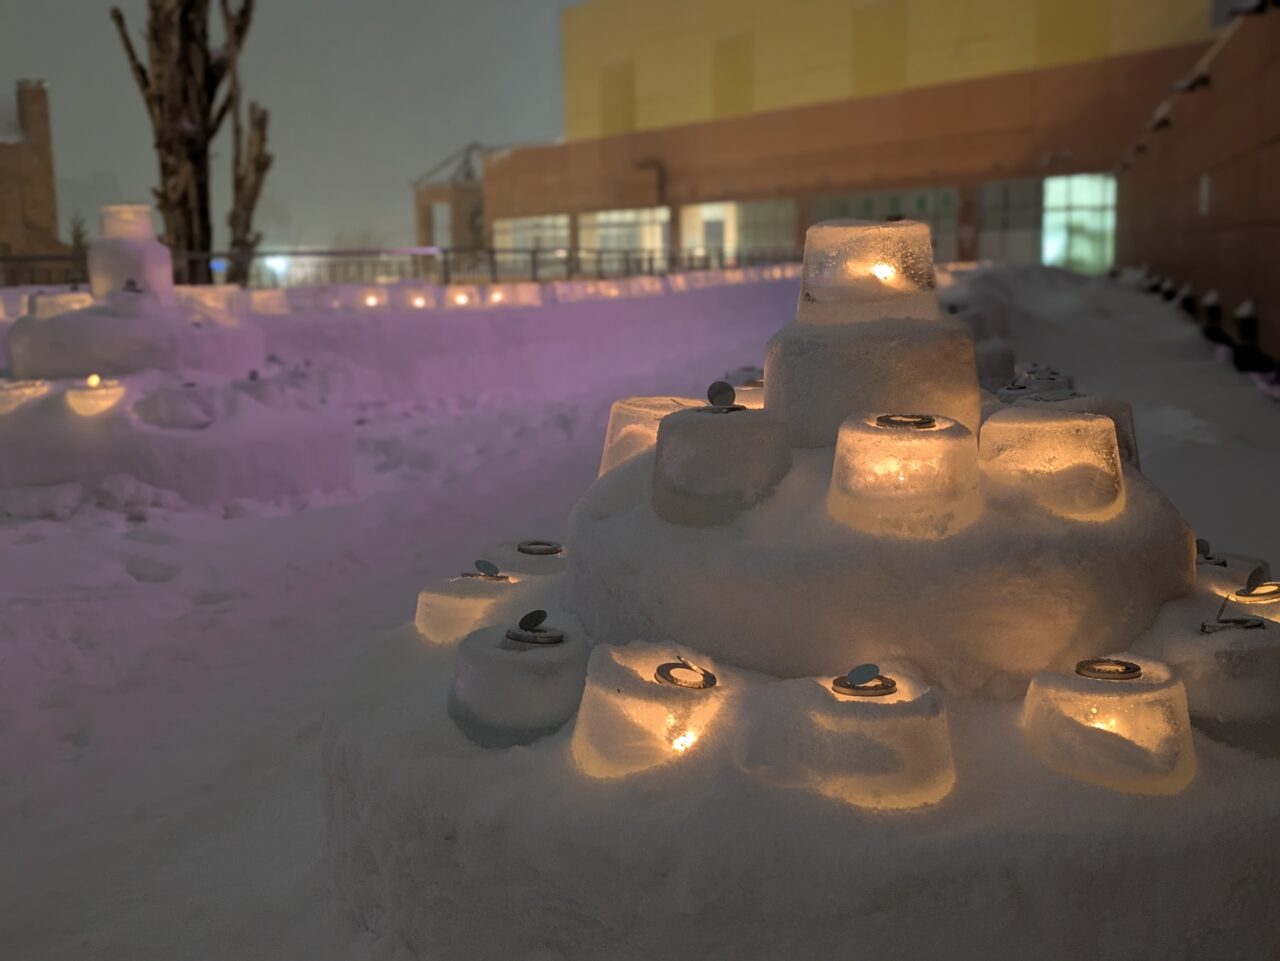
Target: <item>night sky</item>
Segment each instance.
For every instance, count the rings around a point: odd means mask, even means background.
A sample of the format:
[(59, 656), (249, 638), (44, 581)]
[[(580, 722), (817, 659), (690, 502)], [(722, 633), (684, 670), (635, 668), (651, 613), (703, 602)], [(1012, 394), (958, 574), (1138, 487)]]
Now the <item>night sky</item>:
[[(414, 239), (411, 181), (472, 139), (493, 145), (555, 139), (562, 134), (559, 41), (559, 12), (575, 0), (260, 0), (242, 61), (246, 93), (271, 110), (270, 148), (276, 157), (258, 212), (267, 245), (404, 244)], [(104, 203), (148, 201), (156, 170), (149, 125), (109, 15), (111, 0), (0, 0), (0, 116), (10, 116), (14, 82), (20, 78), (43, 78), (50, 89), (61, 224), (79, 211), (96, 231), (96, 209)], [(221, 237), (225, 220), (229, 142), (215, 145), (215, 223)], [(142, 52), (146, 0), (119, 0)]]

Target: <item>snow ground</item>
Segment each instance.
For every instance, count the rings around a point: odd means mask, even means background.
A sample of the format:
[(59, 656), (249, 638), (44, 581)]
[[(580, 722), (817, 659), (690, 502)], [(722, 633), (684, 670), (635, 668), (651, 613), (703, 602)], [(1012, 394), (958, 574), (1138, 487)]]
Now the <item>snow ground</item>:
[[(385, 479), (363, 500), (317, 503), (304, 512), (280, 513), (247, 506), (242, 517), (156, 512), (142, 525), (104, 511), (80, 511), (69, 520), (0, 522), (0, 669), (0, 842), (8, 869), (0, 877), (0, 958), (343, 959), (361, 955), (362, 941), (333, 907), (322, 867), (321, 779), (317, 749), (320, 711), (354, 659), (411, 616), (419, 587), (457, 571), (487, 544), (517, 536), (561, 536), (569, 507), (595, 475), (608, 403), (623, 393), (693, 393), (728, 368), (759, 361), (764, 340), (794, 309), (794, 287), (768, 284), (749, 291), (762, 304), (741, 343), (721, 348), (704, 340), (695, 351), (673, 339), (662, 372), (593, 381), (589, 394), (543, 404), (426, 411), (392, 407), (370, 427), (365, 469)], [(1280, 517), (1266, 509), (1267, 480), (1280, 473), (1280, 408), (1234, 371), (1213, 361), (1209, 347), (1172, 308), (1132, 291), (1022, 270), (1005, 279), (1028, 312), (1012, 332), (1020, 358), (1050, 360), (1087, 390), (1119, 394), (1134, 402), (1145, 470), (1217, 549), (1280, 559)]]

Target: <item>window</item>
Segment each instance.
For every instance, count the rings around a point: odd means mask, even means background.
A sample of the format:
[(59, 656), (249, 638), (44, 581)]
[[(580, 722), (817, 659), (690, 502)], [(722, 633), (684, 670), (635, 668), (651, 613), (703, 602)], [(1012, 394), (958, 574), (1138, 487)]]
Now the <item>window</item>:
[(600, 211), (582, 214), (578, 217), (579, 245), (583, 250), (611, 250), (665, 254), (668, 245), (669, 207), (657, 207)]
[(1045, 178), (996, 182), (983, 185), (980, 192), (979, 258), (1015, 263), (1041, 263), (1087, 273), (1102, 273), (1111, 267), (1114, 255), (1115, 207), (1115, 181), (1111, 175), (1086, 174)]
[(1044, 182), (1044, 203), (1041, 252), (1042, 263), (1085, 273), (1103, 273), (1112, 266), (1114, 255), (1115, 211), (1115, 178), (1101, 173), (1047, 178)]
[(707, 203), (681, 207), (681, 243), (684, 250), (723, 253), (728, 260), (747, 252), (792, 252), (796, 249), (797, 209), (793, 199)]
[(568, 247), (570, 238), (569, 215), (565, 214), (495, 219), (493, 223), (493, 244), (496, 249), (505, 250), (563, 249)]

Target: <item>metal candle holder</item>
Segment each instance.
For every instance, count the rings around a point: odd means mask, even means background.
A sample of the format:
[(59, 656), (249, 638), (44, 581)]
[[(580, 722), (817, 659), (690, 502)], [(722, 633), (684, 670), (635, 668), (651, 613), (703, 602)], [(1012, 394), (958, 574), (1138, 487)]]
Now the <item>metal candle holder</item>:
[(841, 695), (857, 697), (881, 697), (894, 693), (897, 689), (896, 680), (891, 677), (881, 674), (878, 666), (873, 664), (863, 664), (852, 669), (845, 675), (831, 679), (831, 689)]
[(1142, 676), (1142, 670), (1140, 666), (1133, 662), (1115, 658), (1089, 658), (1078, 662), (1075, 667), (1075, 673), (1086, 678), (1109, 680), (1133, 680)]
[(547, 616), (547, 612), (542, 610), (534, 610), (524, 615), (520, 620), (516, 628), (508, 629), (505, 635), (507, 639), (516, 642), (535, 645), (554, 645), (563, 643), (565, 639), (564, 633), (555, 629), (542, 626)]
[[(662, 663), (656, 668), (654, 678), (659, 683), (667, 684), (687, 689), (704, 690), (715, 686), (717, 682), (716, 674), (696, 666), (682, 658), (677, 661)], [(694, 673), (698, 676), (692, 679), (678, 675), (677, 671)]]
[(545, 540), (527, 540), (519, 542), (516, 549), (521, 554), (537, 556), (551, 556), (561, 554), (564, 546), (557, 542)]

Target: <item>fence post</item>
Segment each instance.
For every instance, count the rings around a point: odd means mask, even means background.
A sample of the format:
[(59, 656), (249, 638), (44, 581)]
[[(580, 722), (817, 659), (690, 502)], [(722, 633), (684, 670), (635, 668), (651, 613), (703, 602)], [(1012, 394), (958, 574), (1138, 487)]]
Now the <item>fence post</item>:
[(447, 248), (441, 248), (441, 281), (442, 285), (448, 285), (451, 279), (450, 258), (450, 250)]
[(538, 248), (535, 247), (530, 253), (530, 273), (531, 279), (534, 283), (538, 281)]
[(631, 267), (632, 263), (630, 251), (623, 251), (623, 276), (629, 278), (632, 274)]
[(497, 257), (495, 249), (491, 247), (487, 251), (489, 270), (490, 283), (498, 283), (498, 278)]

